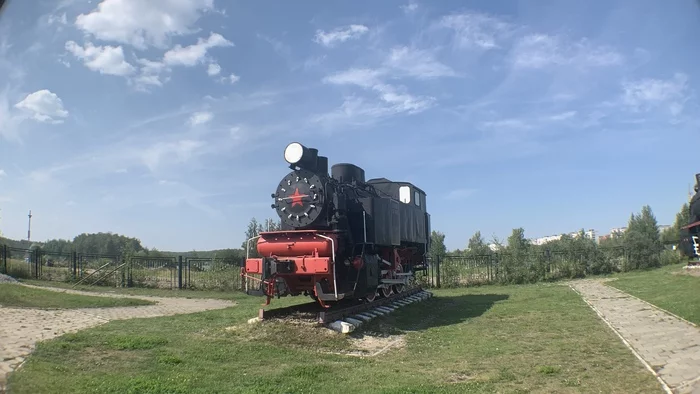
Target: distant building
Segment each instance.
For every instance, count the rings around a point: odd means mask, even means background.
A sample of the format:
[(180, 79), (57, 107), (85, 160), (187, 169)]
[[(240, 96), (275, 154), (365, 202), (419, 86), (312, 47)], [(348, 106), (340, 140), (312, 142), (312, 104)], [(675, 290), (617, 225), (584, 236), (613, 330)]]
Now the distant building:
[[(530, 242), (535, 245), (542, 245), (562, 238), (563, 234), (558, 235), (551, 235), (533, 239), (530, 239)], [(596, 231), (592, 229), (588, 229), (590, 230), (584, 231), (584, 237), (593, 240), (597, 242), (596, 235)], [(568, 236), (574, 238), (579, 236), (579, 231), (568, 233)]]
[(492, 244), (488, 244), (488, 248), (489, 247), (491, 251), (498, 251), (500, 248), (500, 246), (494, 243), (490, 243)]

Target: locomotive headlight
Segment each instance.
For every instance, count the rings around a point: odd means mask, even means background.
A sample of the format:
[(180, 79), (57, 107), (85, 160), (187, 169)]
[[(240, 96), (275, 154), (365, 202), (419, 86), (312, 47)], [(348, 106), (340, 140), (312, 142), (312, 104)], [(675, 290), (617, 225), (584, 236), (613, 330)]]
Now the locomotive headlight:
[(304, 147), (300, 143), (295, 142), (291, 143), (285, 148), (284, 155), (286, 161), (291, 164), (297, 164), (302, 158), (304, 154)]

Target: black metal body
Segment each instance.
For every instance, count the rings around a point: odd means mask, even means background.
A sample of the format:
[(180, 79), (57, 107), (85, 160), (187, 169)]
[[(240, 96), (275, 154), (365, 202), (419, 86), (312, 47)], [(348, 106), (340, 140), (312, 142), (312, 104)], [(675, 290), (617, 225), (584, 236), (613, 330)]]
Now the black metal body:
[(696, 264), (700, 262), (700, 174), (696, 174), (696, 178), (695, 193), (692, 197), (689, 204), (689, 221), (687, 226), (681, 230), (681, 237), (680, 248), (682, 253), (692, 262)]
[[(392, 182), (385, 178), (365, 180), (365, 171), (356, 165), (349, 163), (334, 164), (328, 174), (328, 158), (318, 155), (318, 150), (301, 146), (302, 155), (295, 164), (289, 165), (292, 171), (283, 177), (272, 196), (274, 200), (272, 207), (281, 218), (281, 231), (316, 230), (335, 239), (335, 250), (333, 275), (334, 287), (341, 296), (372, 297), (379, 287), (385, 288), (393, 286), (399, 274), (424, 270), (426, 266), (430, 240), (430, 216), (426, 209), (426, 196), (424, 191), (407, 182)], [(261, 261), (263, 278), (271, 277), (273, 265), (277, 270), (275, 258), (268, 256)], [(319, 282), (324, 293), (329, 284), (324, 279)], [(295, 294), (294, 289), (290, 288), (290, 293)], [(305, 280), (310, 278), (300, 275)]]

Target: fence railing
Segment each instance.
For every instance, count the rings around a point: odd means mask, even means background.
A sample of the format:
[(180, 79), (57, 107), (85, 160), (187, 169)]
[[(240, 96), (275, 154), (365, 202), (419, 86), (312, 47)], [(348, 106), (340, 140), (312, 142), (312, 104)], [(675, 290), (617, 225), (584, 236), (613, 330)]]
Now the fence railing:
[(483, 255), (475, 255), (467, 253), (441, 255), (431, 261), (427, 270), (418, 279), (423, 285), (431, 287), (451, 287), (503, 283), (511, 283), (516, 284), (579, 278), (591, 275), (605, 274), (615, 272), (626, 271), (684, 261), (678, 252), (668, 249), (645, 257), (648, 261), (640, 262), (638, 257), (624, 247), (600, 247), (592, 249), (561, 251), (539, 250), (534, 253), (515, 254), (504, 252), (496, 252)]
[(145, 287), (167, 289), (197, 289), (242, 290), (244, 286), (240, 274), (242, 262), (235, 259), (215, 258), (154, 257), (140, 256), (103, 255), (73, 252), (68, 254), (16, 248), (0, 245), (0, 273), (20, 278), (88, 284), (119, 287)]
[[(245, 290), (246, 283), (240, 275), (243, 260), (227, 258), (158, 257), (138, 256), (102, 255), (82, 253), (58, 253), (9, 247), (0, 244), (0, 272), (16, 277), (24, 278), (119, 287), (144, 287), (174, 289)], [(604, 248), (599, 247), (594, 249), (563, 251), (541, 251), (519, 255), (510, 253), (496, 252), (487, 255), (455, 254), (446, 254), (431, 260), (425, 269), (416, 273), (416, 280), (425, 287), (451, 287), (503, 283), (529, 283), (587, 276), (640, 268), (639, 262), (624, 247)], [(658, 264), (676, 262), (672, 257), (667, 261), (669, 250), (665, 250), (655, 257)]]

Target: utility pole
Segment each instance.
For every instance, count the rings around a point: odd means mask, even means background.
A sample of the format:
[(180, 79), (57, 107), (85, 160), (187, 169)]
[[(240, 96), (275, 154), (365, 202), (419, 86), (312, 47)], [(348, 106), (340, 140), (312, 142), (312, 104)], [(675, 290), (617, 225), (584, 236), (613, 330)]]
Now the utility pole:
[(29, 219), (28, 230), (28, 241), (31, 241), (31, 219), (32, 217), (31, 210), (29, 210), (29, 214), (28, 215)]

